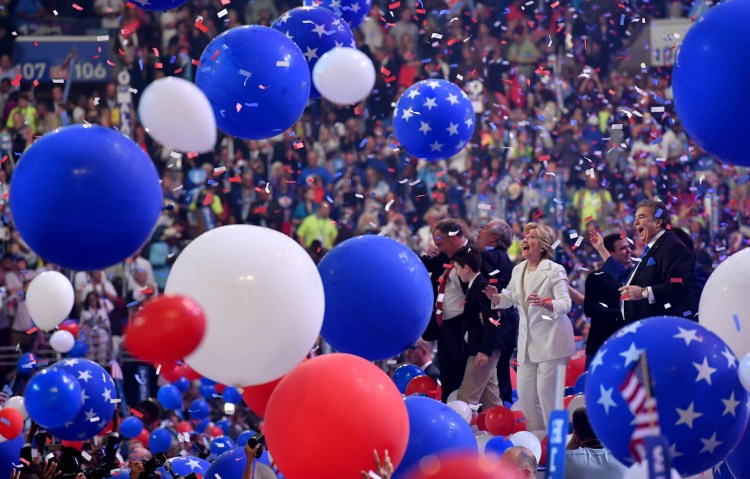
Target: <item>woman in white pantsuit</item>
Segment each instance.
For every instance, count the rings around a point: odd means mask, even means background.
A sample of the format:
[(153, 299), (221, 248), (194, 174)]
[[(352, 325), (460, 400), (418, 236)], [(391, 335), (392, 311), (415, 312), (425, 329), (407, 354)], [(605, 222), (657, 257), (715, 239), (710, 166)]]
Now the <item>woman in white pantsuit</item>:
[(571, 308), (567, 275), (563, 267), (553, 261), (553, 245), (557, 238), (551, 227), (531, 222), (525, 226), (521, 252), (525, 260), (514, 268), (508, 289), (500, 292), (493, 286), (489, 286), (484, 290), (496, 310), (516, 306), (520, 313), (518, 344), (518, 361), (517, 384), (520, 407), (526, 419), (527, 430), (547, 430), (547, 424), (557, 396), (562, 397), (564, 390), (556, 390), (556, 373), (558, 365), (566, 365), (569, 357), (576, 351), (572, 325), (567, 315)]

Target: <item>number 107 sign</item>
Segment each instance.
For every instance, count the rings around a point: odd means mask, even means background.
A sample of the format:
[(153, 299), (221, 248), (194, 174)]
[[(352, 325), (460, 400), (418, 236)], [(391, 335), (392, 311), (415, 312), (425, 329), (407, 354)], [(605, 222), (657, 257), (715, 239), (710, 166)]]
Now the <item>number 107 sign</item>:
[(14, 48), (14, 57), (24, 81), (29, 82), (36, 80), (43, 83), (59, 80), (82, 82), (105, 82), (111, 79), (110, 66), (106, 63), (109, 56), (109, 42), (94, 36), (64, 36), (60, 37), (44, 36), (22, 36), (17, 39)]

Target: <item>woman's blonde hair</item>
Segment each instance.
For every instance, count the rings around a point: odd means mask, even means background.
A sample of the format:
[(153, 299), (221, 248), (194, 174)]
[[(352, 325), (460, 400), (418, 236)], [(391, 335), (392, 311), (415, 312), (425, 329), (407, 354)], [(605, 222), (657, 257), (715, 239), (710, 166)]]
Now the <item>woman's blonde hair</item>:
[(553, 260), (554, 256), (553, 244), (556, 242), (556, 235), (554, 230), (550, 227), (546, 225), (530, 222), (524, 226), (524, 235), (528, 234), (531, 230), (536, 230), (539, 238), (542, 244), (542, 258)]

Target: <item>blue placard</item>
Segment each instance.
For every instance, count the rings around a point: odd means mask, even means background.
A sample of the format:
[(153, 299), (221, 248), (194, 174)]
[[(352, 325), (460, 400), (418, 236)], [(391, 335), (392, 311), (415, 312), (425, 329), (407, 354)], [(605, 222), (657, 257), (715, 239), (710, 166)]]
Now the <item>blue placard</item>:
[(112, 78), (111, 67), (107, 63), (110, 53), (108, 37), (84, 36), (21, 36), (16, 40), (14, 48), (14, 58), (19, 68), (23, 81), (30, 82), (37, 80), (41, 83), (57, 80), (91, 82), (106, 82)]
[(671, 461), (669, 455), (669, 447), (664, 436), (646, 436), (644, 440), (646, 455), (645, 459), (648, 465), (649, 479), (671, 479)]
[(546, 479), (564, 479), (565, 458), (566, 440), (568, 428), (569, 414), (567, 410), (553, 410), (550, 416), (548, 434), (547, 465)]

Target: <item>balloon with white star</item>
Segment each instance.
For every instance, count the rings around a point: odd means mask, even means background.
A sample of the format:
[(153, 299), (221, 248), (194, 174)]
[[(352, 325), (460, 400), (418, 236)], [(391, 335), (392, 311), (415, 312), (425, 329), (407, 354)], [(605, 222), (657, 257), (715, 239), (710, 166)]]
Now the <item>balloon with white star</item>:
[(117, 394), (115, 385), (110, 375), (101, 366), (94, 362), (83, 358), (61, 360), (49, 369), (59, 369), (69, 373), (76, 378), (81, 389), (81, 409), (75, 417), (60, 427), (48, 429), (49, 433), (59, 439), (77, 441), (89, 439), (104, 430), (113, 417), (117, 401)]
[[(191, 473), (205, 477), (205, 475), (210, 465), (208, 461), (200, 458), (189, 456), (183, 457), (176, 457), (168, 459), (167, 461), (171, 466), (172, 470), (178, 475), (184, 477)], [(173, 476), (163, 467), (157, 470), (162, 473), (162, 479), (173, 479)]]
[(446, 80), (424, 80), (413, 85), (404, 92), (398, 101), (394, 114), (393, 124), (396, 136), (399, 142), (410, 154), (419, 158), (434, 161), (449, 158), (461, 151), (469, 142), (473, 133), (475, 124), (475, 114), (470, 100), (461, 88)]
[(179, 7), (187, 2), (187, 0), (128, 0), (128, 3), (132, 3), (134, 5), (138, 8), (149, 11), (164, 11)]
[[(339, 47), (347, 47), (356, 48), (354, 37), (348, 25), (337, 15), (328, 9), (308, 6), (291, 9), (274, 21), (271, 27), (287, 36), (299, 47), (306, 59), (310, 74), (311, 74), (319, 58), (332, 49)], [(321, 96), (313, 84), (310, 91), (309, 99), (315, 99)]]
[(212, 106), (217, 125), (223, 132), (236, 137), (251, 140), (271, 138), (278, 135), (293, 125), (301, 116), (307, 104), (311, 85), (310, 72), (305, 58), (294, 42), (276, 30), (264, 26), (253, 25), (232, 28), (214, 38), (202, 54), (194, 83), (205, 93)]
[(364, 20), (370, 11), (372, 4), (372, 0), (305, 0), (305, 6), (312, 6), (314, 5), (326, 8), (341, 16), (351, 29), (358, 27)]
[(33, 376), (26, 387), (24, 394), (25, 398), (25, 405), (30, 417), (44, 428), (60, 427), (75, 417), (81, 409), (82, 390), (76, 378), (70, 373), (60, 369), (48, 368), (37, 373)]
[(634, 416), (623, 396), (626, 379), (638, 362), (642, 352), (646, 353), (656, 401), (661, 431), (669, 443), (673, 466), (683, 475), (697, 474), (710, 468), (722, 461), (738, 444), (748, 423), (748, 394), (739, 381), (737, 368), (738, 360), (727, 345), (717, 335), (695, 322), (675, 317), (655, 317), (633, 323), (623, 328), (603, 344), (590, 366), (585, 395), (588, 417), (597, 436), (621, 463), (632, 464), (634, 460), (629, 447), (634, 428)]

